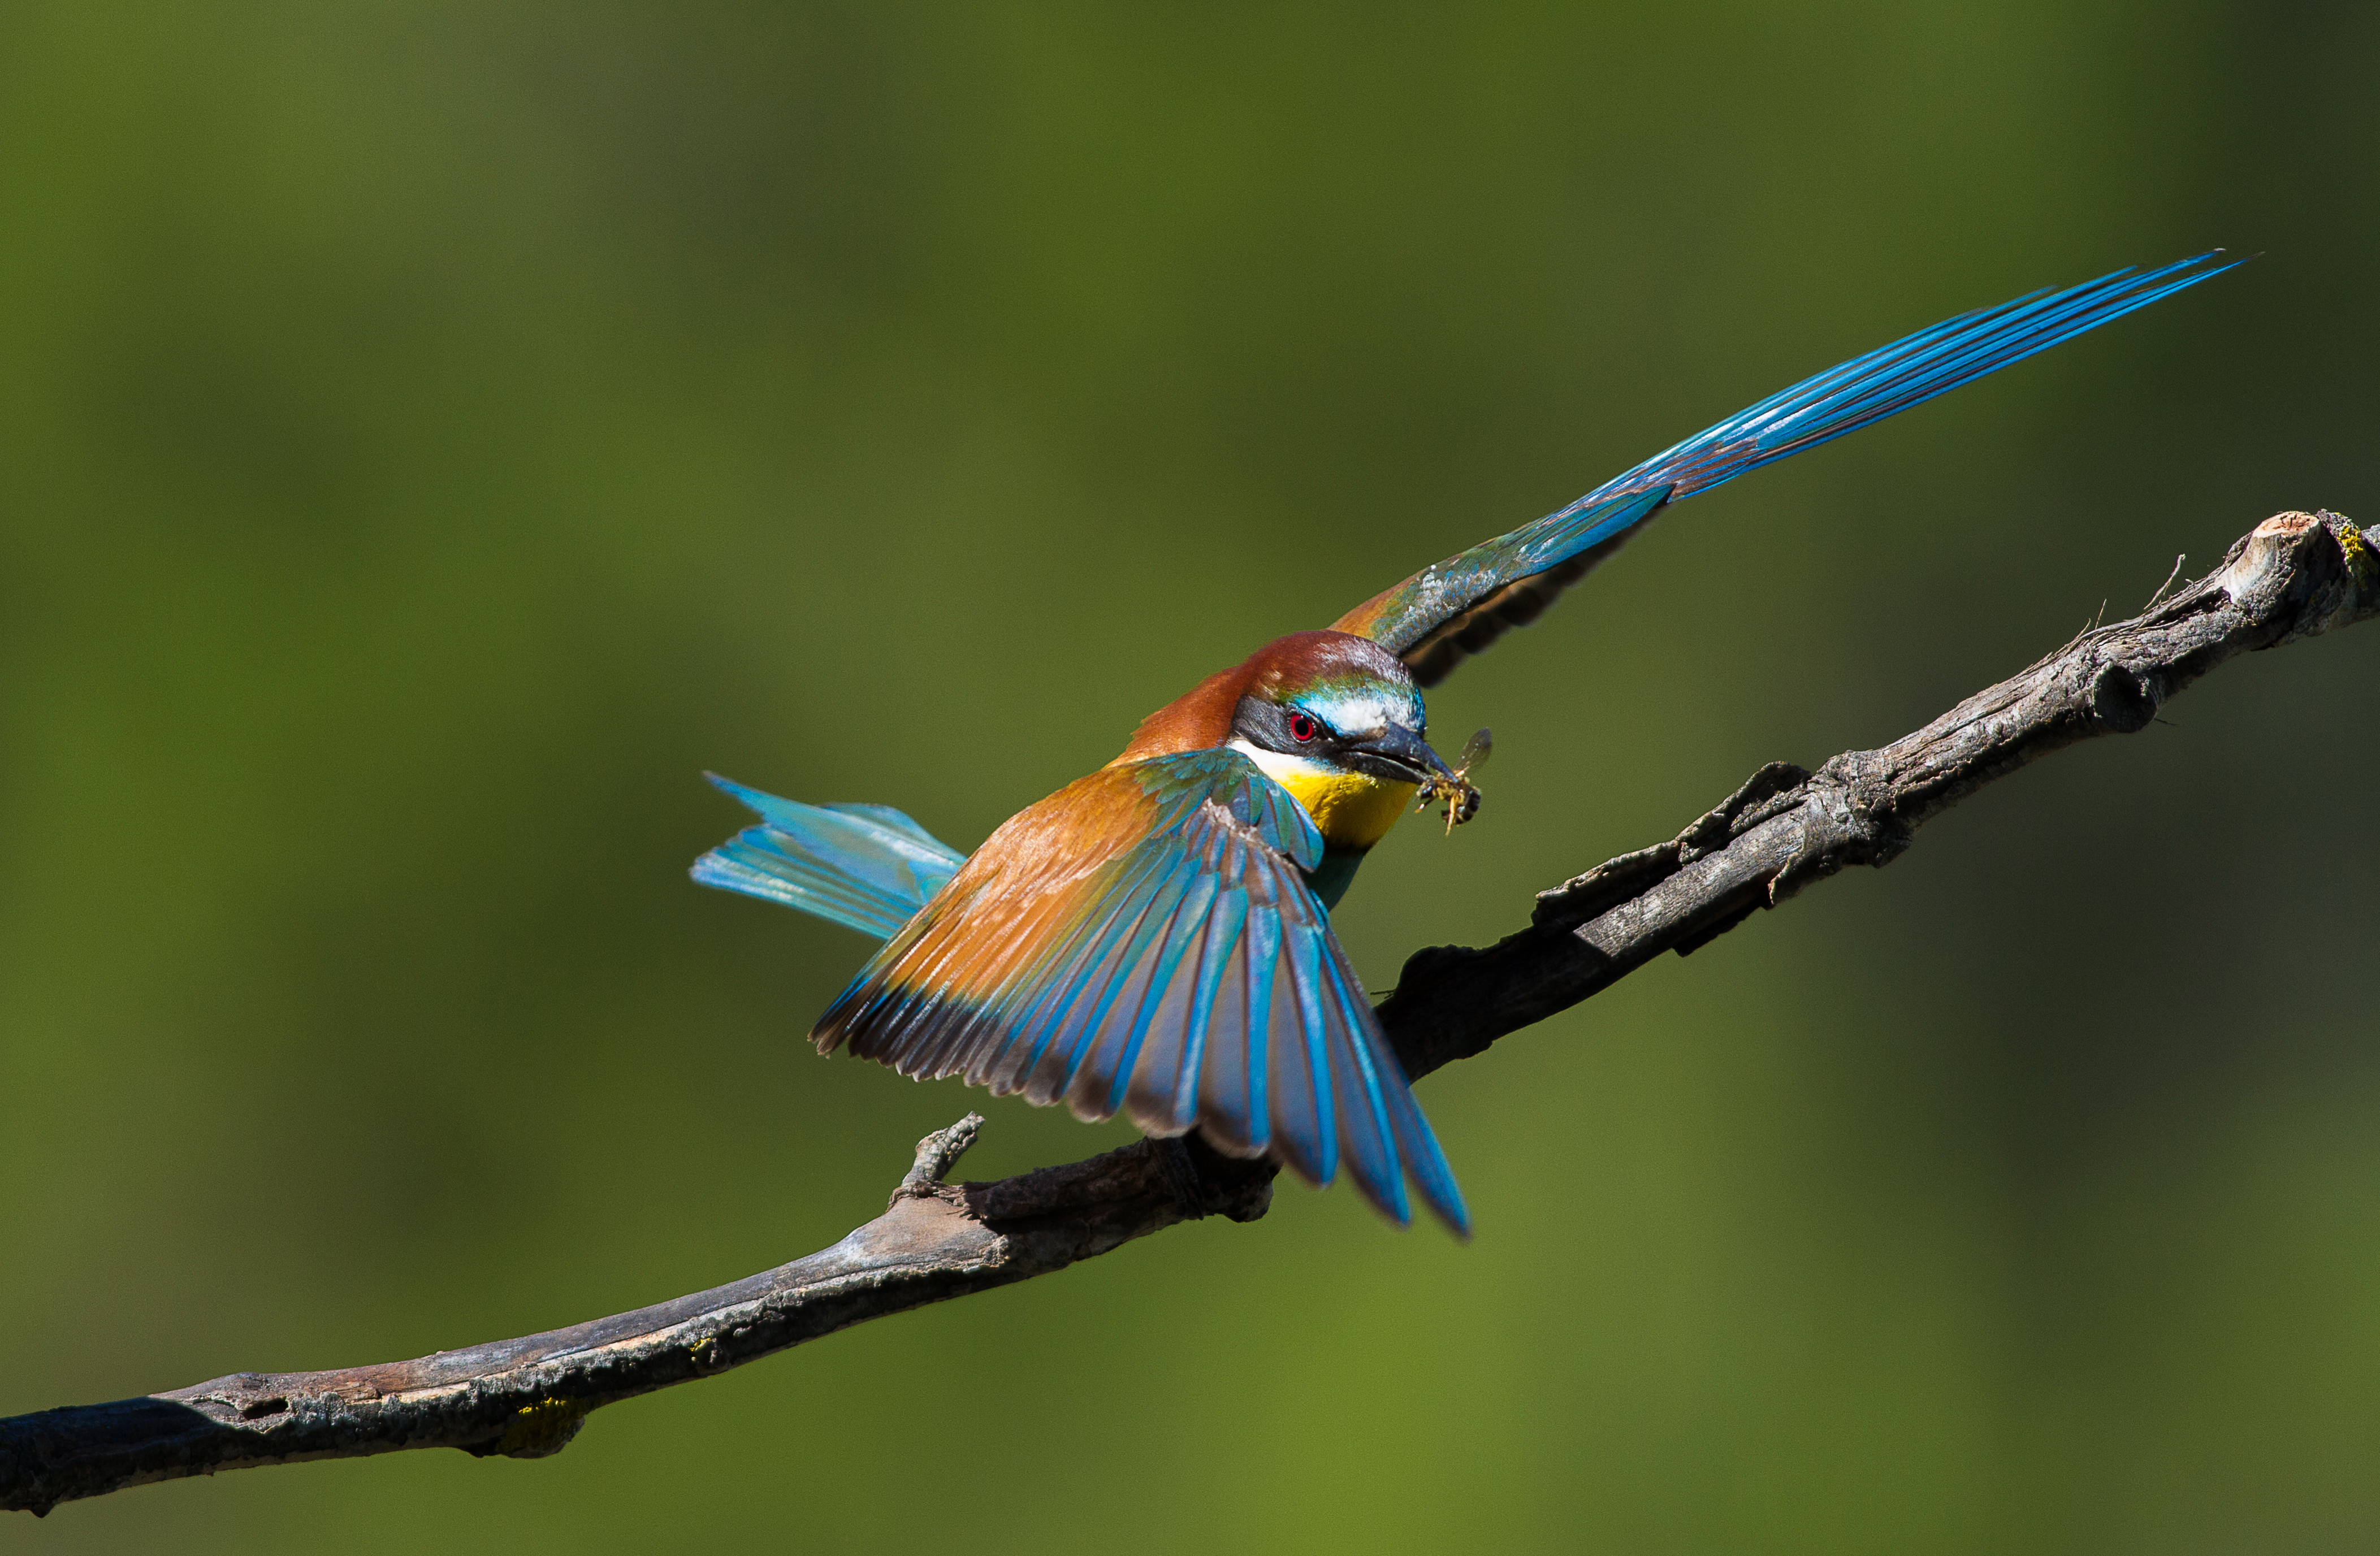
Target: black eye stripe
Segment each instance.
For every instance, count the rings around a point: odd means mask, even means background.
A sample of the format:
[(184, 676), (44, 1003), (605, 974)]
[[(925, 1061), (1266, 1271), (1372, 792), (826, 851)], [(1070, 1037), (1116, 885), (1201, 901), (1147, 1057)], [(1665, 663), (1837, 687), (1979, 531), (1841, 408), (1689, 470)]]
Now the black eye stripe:
[(1320, 717), (1302, 708), (1251, 696), (1243, 698), (1233, 716), (1233, 733), (1259, 748), (1313, 759), (1333, 760), (1346, 744), (1345, 737)]

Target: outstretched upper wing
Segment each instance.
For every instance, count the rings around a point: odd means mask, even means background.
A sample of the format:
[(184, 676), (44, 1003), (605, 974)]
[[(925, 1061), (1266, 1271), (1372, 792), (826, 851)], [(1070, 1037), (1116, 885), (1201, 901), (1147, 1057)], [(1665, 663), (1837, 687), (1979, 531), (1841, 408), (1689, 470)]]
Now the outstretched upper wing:
[(1402, 657), (1422, 687), (1434, 686), (1463, 658), (1484, 649), (1509, 627), (1532, 621), (1561, 590), (1586, 574), (1658, 508), (1897, 413), (2241, 263), (2216, 250), (2154, 271), (2123, 270), (2067, 290), (2039, 292), (1944, 322), (1812, 377), (1666, 450), (1553, 514), (1426, 569), (1353, 610), (1332, 624), (1337, 629), (1370, 638)]
[(1366, 1197), (1399, 1223), (1408, 1222), (1407, 1173), (1432, 1210), (1460, 1233), (1468, 1227), (1459, 1190), (1304, 871), (1320, 861), (1322, 841), (1298, 803), (1238, 753), (1206, 749), (1104, 768), (1019, 814), (986, 842), (938, 896), (882, 948), (812, 1032), (822, 1051), (842, 1044), (914, 1077), (954, 1076), (1045, 1105), (1062, 1098), (1079, 1117), (1103, 1120), (1122, 1110), (1154, 1136), (1198, 1130), (1219, 1149), (1242, 1156), (1274, 1155), (1317, 1184), (1330, 1183), (1342, 1161)]

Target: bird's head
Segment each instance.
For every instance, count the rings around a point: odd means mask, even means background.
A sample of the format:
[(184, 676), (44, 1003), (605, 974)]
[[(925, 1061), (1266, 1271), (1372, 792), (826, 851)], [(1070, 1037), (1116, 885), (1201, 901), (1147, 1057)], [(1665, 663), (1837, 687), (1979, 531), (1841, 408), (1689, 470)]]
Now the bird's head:
[(1425, 739), (1427, 711), (1403, 663), (1370, 639), (1328, 630), (1295, 634), (1268, 644), (1242, 666), (1229, 743), (1300, 800), (1331, 848), (1363, 850), (1378, 841), (1412, 804), (1420, 785), (1449, 784), (1455, 776)]

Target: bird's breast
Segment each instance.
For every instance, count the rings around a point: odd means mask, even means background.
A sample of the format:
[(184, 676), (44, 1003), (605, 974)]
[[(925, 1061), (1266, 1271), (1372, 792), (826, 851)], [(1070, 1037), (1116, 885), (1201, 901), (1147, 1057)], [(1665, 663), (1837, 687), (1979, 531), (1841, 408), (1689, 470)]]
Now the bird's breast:
[(1305, 758), (1234, 745), (1294, 797), (1312, 818), (1327, 846), (1334, 850), (1366, 850), (1383, 838), (1413, 804), (1416, 785), (1335, 769)]

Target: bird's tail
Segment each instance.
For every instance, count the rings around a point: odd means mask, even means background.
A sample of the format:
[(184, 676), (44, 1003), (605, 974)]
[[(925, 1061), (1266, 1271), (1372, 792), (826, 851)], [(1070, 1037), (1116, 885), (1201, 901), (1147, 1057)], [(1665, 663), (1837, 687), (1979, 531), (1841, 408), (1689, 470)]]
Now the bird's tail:
[(887, 807), (859, 804), (805, 805), (769, 795), (710, 773), (710, 782), (759, 815), (763, 821), (701, 857), (689, 871), (696, 881), (794, 906), (880, 939), (889, 938), (955, 874), (965, 857), (931, 836), (906, 815)]

